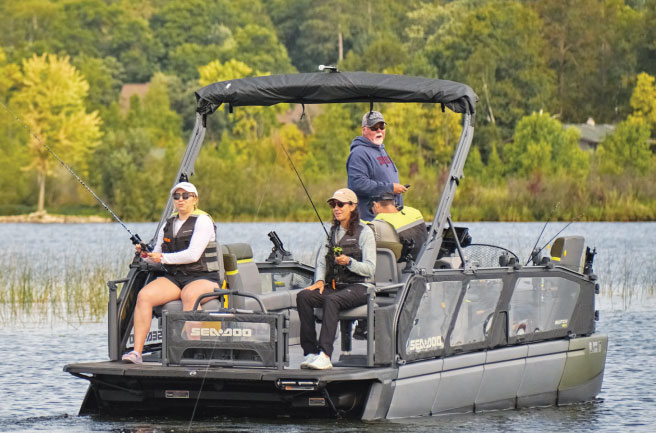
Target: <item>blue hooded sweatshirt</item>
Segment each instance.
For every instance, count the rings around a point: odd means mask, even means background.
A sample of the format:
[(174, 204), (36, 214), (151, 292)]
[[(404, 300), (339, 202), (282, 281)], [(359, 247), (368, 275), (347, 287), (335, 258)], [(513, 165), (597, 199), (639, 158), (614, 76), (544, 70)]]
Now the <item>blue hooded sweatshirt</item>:
[[(396, 167), (385, 149), (384, 144), (378, 145), (362, 136), (358, 136), (351, 143), (349, 156), (346, 163), (348, 178), (348, 188), (354, 191), (358, 198), (358, 207), (360, 218), (366, 221), (372, 221), (375, 216), (370, 209), (371, 198), (378, 196), (384, 192), (393, 192), (393, 183), (399, 183), (399, 175)], [(396, 198), (397, 206), (403, 206), (403, 200), (401, 195), (397, 193)]]

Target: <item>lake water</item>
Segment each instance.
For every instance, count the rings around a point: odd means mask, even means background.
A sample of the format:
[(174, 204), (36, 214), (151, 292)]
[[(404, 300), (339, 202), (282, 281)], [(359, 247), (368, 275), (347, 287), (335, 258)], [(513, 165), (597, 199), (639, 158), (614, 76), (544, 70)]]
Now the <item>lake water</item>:
[[(595, 266), (604, 294), (598, 300), (601, 316), (597, 329), (609, 335), (609, 349), (602, 392), (595, 402), (565, 407), (517, 410), (477, 414), (367, 423), (335, 420), (298, 421), (225, 418), (197, 420), (126, 418), (115, 419), (76, 416), (88, 384), (61, 371), (66, 363), (107, 359), (106, 323), (80, 323), (74, 320), (41, 320), (32, 316), (0, 325), (0, 431), (17, 432), (45, 431), (66, 432), (249, 432), (254, 430), (280, 432), (394, 432), (399, 431), (418, 432), (442, 430), (507, 432), (546, 431), (653, 431), (656, 420), (656, 392), (653, 385), (656, 374), (655, 311), (656, 261), (653, 254), (656, 243), (656, 223), (574, 223), (563, 234), (583, 234), (588, 245), (597, 247)], [(117, 224), (41, 225), (24, 224), (0, 224), (0, 259), (3, 264), (0, 279), (16, 266), (41, 275), (65, 275), (80, 268), (103, 266), (115, 269), (117, 279), (124, 276), (133, 251), (127, 233)], [(266, 234), (273, 229), (298, 259), (310, 263), (324, 233), (318, 223), (219, 223), (220, 240), (225, 243), (250, 242), (258, 259), (265, 259), (272, 247)], [(542, 223), (472, 223), (468, 225), (474, 242), (499, 244), (514, 251), (525, 262), (542, 228)], [(130, 229), (148, 240), (153, 234), (156, 224), (129, 224)], [(546, 228), (540, 247), (565, 225), (553, 223)], [(307, 244), (304, 239), (315, 239)]]

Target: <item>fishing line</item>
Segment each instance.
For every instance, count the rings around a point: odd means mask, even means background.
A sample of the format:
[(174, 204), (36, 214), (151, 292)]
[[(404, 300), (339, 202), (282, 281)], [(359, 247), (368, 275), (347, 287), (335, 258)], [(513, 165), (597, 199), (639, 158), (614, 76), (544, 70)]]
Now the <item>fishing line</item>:
[(143, 250), (148, 251), (152, 251), (151, 247), (142, 241), (138, 234), (133, 234), (129, 229), (109, 207), (104, 201), (100, 199), (72, 169), (46, 144), (37, 136), (21, 118), (11, 110), (2, 102), (0, 100), (0, 105), (18, 121), (28, 133), (38, 141), (49, 153), (53, 155), (62, 166), (87, 190), (111, 215), (131, 236), (130, 238), (133, 244), (140, 245)]
[[(533, 255), (536, 256), (548, 245), (561, 233), (567, 228), (575, 221), (571, 221), (566, 225), (559, 231), (548, 241)], [(576, 218), (576, 220), (580, 219), (583, 215), (580, 215), (580, 216)]]
[[(208, 362), (205, 369), (198, 393), (192, 412), (188, 426), (187, 433), (189, 433), (195, 416), (202, 391), (211, 364), (218, 340), (218, 338), (215, 338), (213, 344), (212, 349), (209, 356)], [(221, 303), (223, 298), (228, 295), (222, 294), (218, 298)], [(222, 289), (226, 289), (226, 280), (224, 280)]]
[(285, 153), (290, 163), (300, 182), (314, 210), (328, 239), (330, 239), (330, 237), (322, 219), (321, 218), (311, 197), (304, 183), (293, 162), (289, 154), (281, 141), (280, 146)]
[(528, 264), (539, 252), (535, 252), (538, 244), (545, 229), (548, 224), (555, 213), (559, 205), (559, 202), (557, 202), (549, 216), (547, 220), (543, 226), (541, 231), (532, 249), (528, 260), (524, 266), (527, 266)]

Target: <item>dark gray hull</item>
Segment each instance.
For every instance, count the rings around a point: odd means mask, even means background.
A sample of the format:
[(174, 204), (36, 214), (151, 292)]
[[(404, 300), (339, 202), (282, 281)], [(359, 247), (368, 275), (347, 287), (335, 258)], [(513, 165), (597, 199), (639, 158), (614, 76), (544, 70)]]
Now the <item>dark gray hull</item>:
[[(302, 370), (297, 368), (265, 369), (184, 367), (163, 366), (158, 363), (146, 363), (140, 366), (118, 362), (74, 364), (66, 366), (65, 371), (91, 379), (91, 386), (81, 410), (82, 414), (95, 413), (121, 415), (140, 413), (188, 416), (196, 407), (199, 415), (326, 417), (342, 416), (366, 420), (387, 419), (570, 404), (594, 399), (600, 392), (606, 355), (607, 339), (606, 335), (594, 335), (589, 337), (529, 344), (412, 363), (395, 368), (372, 368), (340, 367), (327, 371)], [(313, 389), (285, 391), (279, 384), (284, 381), (304, 381), (314, 383)]]

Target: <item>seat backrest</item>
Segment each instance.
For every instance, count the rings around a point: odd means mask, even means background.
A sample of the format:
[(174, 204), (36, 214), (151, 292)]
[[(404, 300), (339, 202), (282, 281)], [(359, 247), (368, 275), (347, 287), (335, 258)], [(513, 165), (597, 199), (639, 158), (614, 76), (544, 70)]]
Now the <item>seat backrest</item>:
[(397, 259), (393, 251), (387, 248), (377, 248), (375, 279), (376, 285), (385, 285), (397, 283), (399, 282), (399, 276), (397, 264)]
[[(221, 287), (226, 279), (226, 275), (225, 264), (223, 258), (223, 252), (227, 250), (218, 241), (219, 237), (217, 232), (216, 239), (218, 259), (219, 269), (218, 271), (220, 280), (219, 281)], [(216, 226), (215, 229), (216, 232)]]
[(249, 293), (262, 294), (262, 286), (259, 271), (256, 264), (253, 259), (253, 253), (249, 244), (244, 243), (226, 244), (225, 246), (224, 259), (226, 270), (226, 275), (230, 288), (234, 290), (238, 290)]
[(582, 274), (585, 260), (585, 241), (583, 236), (564, 236), (556, 239), (550, 249), (551, 260), (562, 266)]

